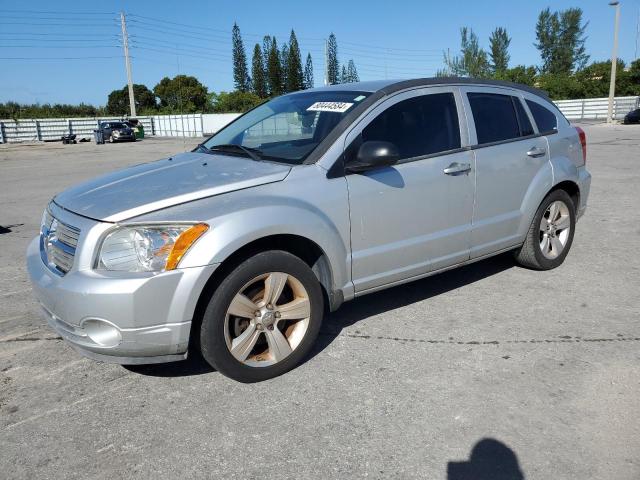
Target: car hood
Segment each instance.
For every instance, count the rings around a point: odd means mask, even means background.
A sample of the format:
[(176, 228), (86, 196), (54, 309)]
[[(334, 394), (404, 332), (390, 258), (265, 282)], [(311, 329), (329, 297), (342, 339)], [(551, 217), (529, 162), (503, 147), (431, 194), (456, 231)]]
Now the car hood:
[(175, 205), (242, 189), (283, 180), (292, 167), (271, 163), (254, 161), (244, 157), (199, 153), (184, 153), (163, 160), (142, 164), (99, 177), (71, 188), (59, 194), (54, 198), (54, 202), (65, 209), (87, 217), (102, 221), (117, 222)]

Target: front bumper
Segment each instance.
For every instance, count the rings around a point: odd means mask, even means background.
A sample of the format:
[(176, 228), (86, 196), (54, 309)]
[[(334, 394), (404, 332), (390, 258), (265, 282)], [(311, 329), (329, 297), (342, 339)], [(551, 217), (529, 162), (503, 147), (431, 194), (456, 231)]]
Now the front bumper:
[(135, 134), (127, 135), (119, 134), (121, 135), (113, 135), (112, 133), (112, 137), (114, 141), (130, 141), (135, 140)]
[(66, 341), (82, 354), (100, 360), (114, 363), (131, 364), (155, 363), (186, 359), (192, 318), (199, 296), (217, 265), (179, 269), (159, 274), (119, 275), (109, 272), (97, 272), (93, 270), (72, 270), (62, 277), (54, 273), (45, 266), (40, 255), (38, 237), (30, 243), (27, 253), (27, 267), (35, 295), (41, 305), (49, 325)]

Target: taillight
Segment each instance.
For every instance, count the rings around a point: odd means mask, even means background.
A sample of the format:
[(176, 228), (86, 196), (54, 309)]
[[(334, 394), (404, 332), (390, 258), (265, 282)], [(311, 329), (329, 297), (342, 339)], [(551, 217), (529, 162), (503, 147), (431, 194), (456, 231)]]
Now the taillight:
[(583, 157), (583, 163), (586, 165), (587, 148), (586, 135), (583, 129), (577, 126), (575, 128), (578, 133), (580, 141), (582, 147)]

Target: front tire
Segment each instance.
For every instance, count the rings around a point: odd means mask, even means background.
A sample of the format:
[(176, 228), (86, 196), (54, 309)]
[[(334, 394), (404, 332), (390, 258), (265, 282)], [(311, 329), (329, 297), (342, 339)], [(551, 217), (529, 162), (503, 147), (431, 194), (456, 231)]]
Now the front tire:
[(571, 247), (575, 230), (576, 215), (574, 202), (565, 190), (554, 190), (545, 197), (538, 209), (528, 232), (524, 244), (515, 253), (516, 260), (520, 265), (537, 270), (549, 270), (557, 267), (563, 263)]
[(322, 289), (316, 277), (307, 264), (297, 257), (287, 252), (274, 250), (260, 253), (242, 262), (217, 287), (204, 313), (200, 334), (200, 343), (202, 355), (216, 370), (233, 379), (245, 383), (261, 381), (281, 375), (298, 365), (311, 350), (320, 329), (324, 310)]

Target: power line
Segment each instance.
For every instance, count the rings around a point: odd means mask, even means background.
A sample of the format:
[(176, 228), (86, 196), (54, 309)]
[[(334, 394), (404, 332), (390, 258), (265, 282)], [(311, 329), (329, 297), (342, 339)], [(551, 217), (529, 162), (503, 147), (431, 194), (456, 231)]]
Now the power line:
[(41, 42), (47, 44), (54, 42), (103, 42), (109, 40), (119, 40), (119, 36), (115, 35), (107, 36), (101, 38), (85, 38), (79, 39), (75, 38), (71, 39), (63, 39), (49, 38), (45, 39), (39, 38), (2, 38), (1, 41), (9, 41), (32, 42)]
[[(159, 31), (166, 34), (167, 31), (175, 33), (183, 34), (196, 35), (203, 38), (215, 38), (230, 39), (231, 33), (224, 35), (212, 33), (206, 33), (194, 32), (175, 27), (171, 27), (152, 24), (142, 21), (133, 19), (129, 21), (131, 25), (137, 28), (151, 30), (150, 26), (151, 27), (157, 29), (154, 31)], [(160, 28), (163, 30), (156, 30)]]
[[(196, 25), (169, 21), (157, 18), (134, 14), (129, 15), (136, 18), (135, 22), (146, 23), (144, 22), (136, 19), (140, 18), (165, 24), (175, 25), (188, 28), (188, 29), (206, 31), (213, 31), (223, 33), (226, 35), (231, 35), (231, 31)], [(322, 43), (325, 40), (321, 38), (297, 37), (298, 41), (303, 40)], [(243, 32), (242, 35), (263, 38), (266, 34), (251, 33)], [(269, 36), (282, 37), (287, 37), (289, 33), (282, 35), (271, 35)], [(145, 24), (150, 25), (152, 24), (147, 23)], [(159, 26), (158, 24), (153, 26)]]
[(198, 30), (211, 31), (223, 33), (229, 35), (231, 34), (231, 31), (200, 26), (196, 26), (191, 24), (187, 24), (163, 20), (157, 18), (144, 16), (135, 14), (129, 14), (129, 17), (132, 17), (130, 21), (132, 22), (144, 24), (148, 25), (159, 26), (145, 21), (148, 20), (159, 23), (179, 26), (194, 30)]
[[(74, 37), (79, 36), (98, 36), (102, 37), (113, 36), (120, 36), (116, 34), (102, 33), (92, 33), (88, 32), (84, 33), (68, 33), (58, 32), (50, 33), (52, 32), (43, 33), (33, 32), (35, 33), (27, 32), (0, 32), (0, 35), (17, 35), (40, 36), (45, 36), (49, 37), (50, 35), (63, 36), (70, 36)], [(75, 39), (72, 41), (76, 41)]]
[[(193, 35), (183, 33), (179, 34), (183, 37), (207, 41), (219, 41), (220, 37), (217, 39), (213, 37), (209, 37), (201, 35)], [(166, 30), (161, 30), (138, 25), (134, 23), (132, 24), (134, 31), (140, 30), (164, 34), (168, 34)], [(225, 40), (230, 40), (226, 37), (224, 37)], [(171, 32), (169, 33), (175, 34), (175, 32)]]
[[(13, 25), (21, 25), (44, 26), (54, 26), (77, 27), (107, 27), (107, 26), (111, 27), (112, 25), (97, 23), (84, 23), (80, 24), (76, 23), (47, 23), (25, 22), (0, 22), (0, 24)], [(115, 25), (115, 23), (112, 24)]]
[(119, 45), (82, 45), (72, 46), (52, 45), (4, 45), (4, 47), (11, 48), (52, 48), (63, 49), (70, 48), (74, 49), (101, 48), (118, 48), (121, 46)]
[[(200, 52), (188, 49), (183, 49), (176, 47), (163, 47), (163, 50), (153, 49), (162, 52), (168, 52), (182, 54), (178, 52), (191, 53), (214, 59), (224, 60), (226, 61), (232, 59), (232, 55), (225, 55), (221, 54), (213, 53)], [(131, 43), (132, 48), (144, 48), (148, 50), (152, 49), (155, 45), (145, 42), (136, 42)]]
[[(14, 10), (0, 9), (0, 12), (5, 13), (18, 13), (41, 14), (60, 14), (60, 10), (56, 11), (47, 11), (25, 10)], [(74, 15), (117, 15), (117, 12), (97, 12), (93, 11), (89, 12), (69, 12), (65, 11), (63, 16)]]
[[(182, 67), (197, 70), (201, 70), (222, 75), (225, 75), (229, 73), (229, 71), (225, 71), (210, 69), (204, 66), (200, 65), (192, 65), (180, 63)], [(176, 64), (172, 63), (159, 61), (154, 58), (150, 58), (136, 55), (135, 57), (136, 61), (141, 61), (146, 62), (163, 65), (176, 66)]]
[[(171, 46), (180, 46), (191, 47), (195, 49), (218, 52), (222, 52), (229, 53), (230, 49), (223, 50), (210, 47), (205, 47), (197, 45), (184, 43), (180, 42), (178, 43), (146, 36), (140, 35), (130, 35), (129, 38), (136, 42), (140, 39), (149, 40), (158, 43), (167, 44)], [(227, 57), (231, 58), (230, 56)]]
[(341, 44), (351, 45), (380, 51), (394, 51), (417, 52), (441, 52), (441, 50), (433, 49), (410, 49), (390, 47), (376, 46), (368, 44), (363, 44), (345, 41), (340, 41)]
[[(223, 59), (211, 57), (212, 56), (194, 54), (180, 53), (178, 55), (190, 57), (211, 60), (226, 61), (229, 59)], [(146, 47), (132, 46), (132, 49), (139, 50), (152, 51), (162, 53), (167, 53), (167, 49), (162, 49), (164, 50), (150, 48)]]
[(61, 60), (73, 60), (96, 59), (120, 59), (123, 57), (120, 55), (118, 56), (88, 56), (66, 57), (0, 57), (0, 60)]

